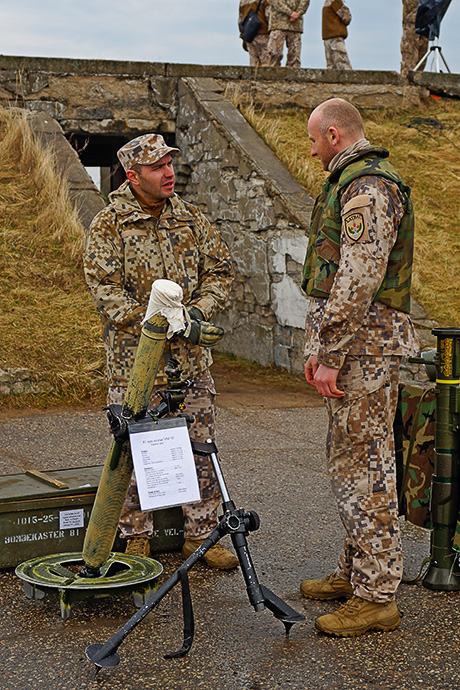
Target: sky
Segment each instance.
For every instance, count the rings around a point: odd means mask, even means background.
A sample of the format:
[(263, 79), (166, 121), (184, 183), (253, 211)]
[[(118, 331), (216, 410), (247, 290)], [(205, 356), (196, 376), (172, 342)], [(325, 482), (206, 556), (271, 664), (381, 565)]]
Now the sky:
[[(10, 0), (0, 0), (0, 53), (9, 56), (57, 57), (226, 65), (248, 65), (248, 54), (243, 51), (237, 29), (238, 0), (176, 0), (170, 4), (165, 0)], [(347, 47), (353, 68), (360, 70), (399, 70), (402, 0), (347, 0), (352, 16)], [(302, 43), (302, 67), (325, 68), (324, 51), (321, 36), (321, 11), (323, 0), (311, 0), (305, 19), (305, 25)], [(442, 22), (439, 44), (450, 71), (460, 74), (460, 0), (453, 0)]]

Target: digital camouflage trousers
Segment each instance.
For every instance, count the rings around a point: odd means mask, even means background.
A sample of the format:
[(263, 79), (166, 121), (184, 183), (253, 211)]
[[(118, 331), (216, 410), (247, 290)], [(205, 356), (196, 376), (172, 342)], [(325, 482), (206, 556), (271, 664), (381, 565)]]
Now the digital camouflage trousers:
[(327, 69), (351, 70), (352, 68), (346, 48), (344, 39), (340, 37), (333, 38), (324, 40), (324, 45)]
[(292, 67), (299, 68), (301, 65), (301, 33), (296, 31), (272, 30), (269, 35), (269, 39), (267, 49), (268, 65), (273, 67), (280, 66), (282, 61), (284, 44), (286, 44), (287, 52), (286, 63), (286, 67)]
[(402, 555), (399, 530), (393, 423), (397, 408), (400, 356), (365, 356), (347, 357), (337, 379), (337, 387), (347, 393), (343, 399), (325, 399), (329, 417), (327, 444), (328, 469), (340, 516), (346, 531), (343, 553), (339, 556), (336, 574), (350, 581), (357, 596), (379, 603), (387, 602), (393, 599), (402, 576)]

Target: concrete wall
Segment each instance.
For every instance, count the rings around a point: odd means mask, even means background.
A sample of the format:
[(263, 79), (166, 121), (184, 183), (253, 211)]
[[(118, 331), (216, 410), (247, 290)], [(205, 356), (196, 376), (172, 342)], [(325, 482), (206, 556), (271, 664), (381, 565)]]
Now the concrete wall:
[(263, 103), (281, 107), (292, 106), (310, 109), (326, 98), (340, 94), (360, 107), (367, 108), (420, 103), (429, 93), (426, 82), (414, 84), (394, 72), (342, 71), (319, 69), (254, 68), (241, 66), (210, 66), (101, 60), (86, 60), (0, 56), (0, 103), (17, 105), (48, 114), (59, 122), (66, 134), (102, 134), (133, 136), (140, 132), (155, 130), (166, 133), (175, 133), (178, 110), (178, 85), (182, 78), (214, 78), (257, 105)]
[(218, 226), (229, 245), (236, 265), (237, 277), (228, 310), (219, 320), (227, 332), (220, 348), (264, 364), (275, 363), (290, 371), (302, 371), (303, 332), (307, 302), (299, 287), (301, 271), (307, 245), (306, 235), (313, 201), (304, 188), (292, 177), (239, 113), (223, 95), (223, 89), (216, 80), (205, 78), (186, 78), (180, 82), (176, 138), (183, 157), (191, 166), (192, 172), (184, 194), (186, 198), (197, 199), (208, 218)]

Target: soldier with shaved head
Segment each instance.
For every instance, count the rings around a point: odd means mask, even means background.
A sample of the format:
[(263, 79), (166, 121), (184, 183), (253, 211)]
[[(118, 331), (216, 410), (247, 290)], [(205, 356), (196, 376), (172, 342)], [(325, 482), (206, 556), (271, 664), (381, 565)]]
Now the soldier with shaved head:
[(328, 471), (346, 534), (344, 548), (334, 572), (321, 580), (307, 580), (300, 585), (304, 597), (321, 600), (348, 599), (336, 612), (318, 618), (314, 625), (324, 633), (342, 637), (359, 635), (369, 630), (393, 630), (401, 623), (395, 597), (402, 575), (402, 558), (398, 522), (395, 455), (392, 429), (398, 398), (399, 371), (402, 358), (417, 351), (416, 337), (409, 317), (414, 221), (410, 190), (388, 160), (389, 152), (383, 147), (371, 145), (365, 137), (363, 124), (359, 111), (347, 101), (336, 97), (319, 105), (310, 116), (308, 130), (312, 146), (311, 155), (319, 159), (328, 176), (313, 209), (302, 287), (310, 299), (306, 322), (305, 377), (324, 398), (329, 417), (327, 444)]

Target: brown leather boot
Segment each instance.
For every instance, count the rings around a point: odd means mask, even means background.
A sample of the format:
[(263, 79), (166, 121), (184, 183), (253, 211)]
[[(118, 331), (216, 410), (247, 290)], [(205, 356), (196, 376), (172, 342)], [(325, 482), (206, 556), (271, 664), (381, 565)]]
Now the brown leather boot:
[(350, 597), (354, 594), (350, 582), (339, 577), (333, 573), (320, 580), (307, 580), (301, 583), (300, 590), (303, 596), (310, 599), (327, 600), (340, 599), (338, 598)]
[[(203, 559), (210, 567), (218, 569), (227, 570), (237, 567), (239, 564), (238, 558), (219, 543), (216, 543), (203, 557)], [(204, 538), (200, 540), (186, 540), (182, 549), (182, 555), (187, 558), (204, 542)]]
[(360, 635), (370, 630), (392, 631), (400, 625), (400, 615), (395, 602), (377, 603), (363, 599), (357, 596), (353, 596), (334, 613), (321, 616), (315, 622), (315, 627), (326, 634), (341, 637), (350, 637)]

